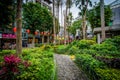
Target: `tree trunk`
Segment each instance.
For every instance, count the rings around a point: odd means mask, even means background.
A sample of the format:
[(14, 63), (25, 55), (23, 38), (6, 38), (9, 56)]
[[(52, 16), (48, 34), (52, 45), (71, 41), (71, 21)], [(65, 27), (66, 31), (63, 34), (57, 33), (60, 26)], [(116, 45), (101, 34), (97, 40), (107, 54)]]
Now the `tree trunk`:
[(66, 9), (64, 13), (64, 45), (66, 45), (66, 20), (67, 8)]
[(100, 4), (101, 10), (101, 24), (102, 36), (102, 41), (106, 40), (105, 39), (105, 23), (104, 10), (104, 0), (100, 0), (100, 2), (101, 6)]
[(32, 44), (32, 46), (30, 47), (34, 48), (35, 46), (35, 35), (33, 35)]
[[(63, 27), (63, 20), (62, 9), (63, 11), (62, 6), (62, 0), (61, 2), (61, 27)], [(61, 38), (60, 43), (61, 45), (62, 37), (64, 36), (60, 35)]]
[(47, 39), (47, 43), (49, 44), (50, 43), (50, 39), (48, 34)]
[[(58, 24), (57, 25), (59, 26), (59, 7), (60, 1), (57, 6), (57, 12)], [(59, 31), (59, 27), (58, 28), (58, 33)]]
[(56, 42), (56, 37), (55, 24), (55, 0), (53, 0), (53, 29), (54, 33), (53, 31), (54, 37), (53, 35), (54, 41), (53, 42), (55, 46)]
[(82, 34), (83, 32), (83, 39), (86, 39), (86, 16), (84, 14), (83, 19), (83, 23), (82, 32), (83, 30)]
[(44, 33), (42, 36), (42, 44), (44, 44)]
[(22, 0), (17, 0), (17, 11), (16, 15), (17, 27), (17, 31), (16, 44), (16, 53), (18, 54), (22, 53), (22, 17), (21, 13), (22, 7)]

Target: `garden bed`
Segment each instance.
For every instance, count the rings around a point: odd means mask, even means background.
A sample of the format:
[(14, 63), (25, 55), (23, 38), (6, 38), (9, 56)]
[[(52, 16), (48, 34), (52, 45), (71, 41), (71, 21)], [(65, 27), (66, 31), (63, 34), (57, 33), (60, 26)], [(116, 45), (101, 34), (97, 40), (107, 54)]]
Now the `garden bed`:
[[(18, 65), (20, 72), (20, 74), (16, 76), (17, 80), (55, 80), (55, 78), (56, 68), (54, 63), (53, 52), (47, 49), (48, 50), (44, 50), (40, 48), (36, 48), (32, 49), (24, 49), (22, 55), (18, 56), (24, 61), (26, 61), (30, 62), (30, 65), (26, 68), (24, 68), (24, 67), (20, 65), (19, 67)], [(0, 55), (0, 60), (2, 63), (3, 59), (4, 54), (5, 55), (14, 54), (15, 52), (16, 51), (8, 50), (3, 50)], [(2, 67), (1, 68), (2, 70)]]

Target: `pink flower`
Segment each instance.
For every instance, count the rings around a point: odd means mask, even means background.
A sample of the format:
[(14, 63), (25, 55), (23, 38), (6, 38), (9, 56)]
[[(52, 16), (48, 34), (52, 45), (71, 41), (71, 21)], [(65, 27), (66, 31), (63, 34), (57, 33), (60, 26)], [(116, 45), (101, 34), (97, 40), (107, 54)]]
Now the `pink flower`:
[(7, 55), (9, 56), (4, 56), (4, 60), (6, 64), (11, 65), (12, 64), (16, 65), (20, 63), (21, 61), (22, 60), (18, 57), (14, 55)]

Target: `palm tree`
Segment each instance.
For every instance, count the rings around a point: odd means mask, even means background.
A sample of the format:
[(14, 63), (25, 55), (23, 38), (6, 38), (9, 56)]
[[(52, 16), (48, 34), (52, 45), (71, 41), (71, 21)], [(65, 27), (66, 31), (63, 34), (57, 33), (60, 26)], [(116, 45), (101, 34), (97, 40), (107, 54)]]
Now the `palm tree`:
[[(70, 13), (70, 9), (72, 5), (72, 0), (66, 0), (66, 3), (65, 4), (66, 4), (66, 10), (65, 10), (65, 14), (64, 14), (64, 39), (66, 35), (66, 29), (69, 24), (68, 22), (68, 14)], [(64, 40), (64, 44), (66, 44), (66, 39)], [(69, 39), (69, 35), (68, 35), (68, 39)], [(68, 12), (68, 9), (69, 9), (69, 12)], [(68, 34), (70, 34), (68, 33)]]
[[(56, 0), (57, 4), (56, 2), (57, 10), (57, 15), (58, 23), (57, 26), (59, 23), (59, 13), (60, 7), (59, 9), (61, 1), (62, 0)], [(58, 31), (59, 33), (59, 29), (58, 27)]]
[[(73, 1), (74, 0), (67, 0), (66, 3), (66, 25), (67, 29), (68, 29), (68, 28), (70, 25), (69, 21), (70, 19), (69, 20), (70, 16), (70, 9), (72, 5)], [(67, 30), (68, 34), (68, 41), (69, 39), (69, 31)], [(69, 41), (68, 42), (69, 44)]]
[(101, 25), (102, 37), (102, 41), (105, 40), (105, 23), (104, 10), (104, 0), (100, 0), (100, 4), (101, 12)]
[(91, 6), (92, 6), (92, 4), (91, 0), (75, 0), (76, 7), (77, 5), (78, 7), (81, 11), (82, 19), (83, 20), (82, 27), (83, 39), (86, 39), (86, 16), (88, 5)]
[(16, 52), (17, 54), (22, 53), (22, 17), (21, 13), (22, 7), (22, 0), (17, 0), (17, 9), (16, 16), (17, 28), (17, 32), (16, 45)]
[(56, 44), (56, 37), (55, 33), (56, 35), (55, 26), (55, 0), (53, 0), (53, 31), (54, 37), (53, 35), (54, 40), (53, 43)]

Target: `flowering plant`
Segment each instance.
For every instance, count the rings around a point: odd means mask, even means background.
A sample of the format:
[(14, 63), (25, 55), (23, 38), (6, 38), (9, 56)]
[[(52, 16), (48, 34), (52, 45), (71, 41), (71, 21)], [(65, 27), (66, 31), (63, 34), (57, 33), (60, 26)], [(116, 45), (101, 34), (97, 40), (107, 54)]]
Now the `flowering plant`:
[(1, 66), (0, 75), (0, 79), (5, 80), (15, 80), (16, 76), (20, 74), (19, 66), (22, 65), (24, 65), (26, 69), (30, 64), (28, 61), (22, 61), (18, 56), (11, 54), (13, 55), (8, 55), (4, 56), (4, 62), (2, 62)]

